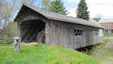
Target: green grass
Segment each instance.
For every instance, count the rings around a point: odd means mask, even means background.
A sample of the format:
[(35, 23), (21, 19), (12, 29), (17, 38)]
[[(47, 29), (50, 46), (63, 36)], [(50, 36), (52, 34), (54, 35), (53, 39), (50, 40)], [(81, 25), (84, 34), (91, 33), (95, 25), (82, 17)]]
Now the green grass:
[(0, 64), (98, 64), (96, 60), (89, 56), (79, 52), (65, 48), (60, 47), (56, 46), (49, 46), (41, 45), (33, 46), (29, 46), (21, 45), (21, 52), (18, 54), (14, 52), (13, 51), (13, 45), (11, 44), (0, 44)]
[(113, 37), (113, 34), (107, 35), (109, 34), (104, 34), (104, 37)]
[(96, 59), (98, 59), (96, 60), (100, 63), (98, 64), (113, 64), (113, 46), (112, 48), (113, 44), (112, 45), (113, 41), (112, 43), (113, 40), (111, 39), (104, 39), (103, 43), (93, 48), (90, 55)]

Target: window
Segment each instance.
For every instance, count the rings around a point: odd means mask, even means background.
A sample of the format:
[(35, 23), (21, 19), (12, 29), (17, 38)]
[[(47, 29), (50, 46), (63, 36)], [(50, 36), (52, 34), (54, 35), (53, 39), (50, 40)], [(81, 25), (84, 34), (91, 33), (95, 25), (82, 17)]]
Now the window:
[(76, 29), (75, 28), (74, 33), (76, 36), (81, 36), (83, 32), (83, 30)]
[(93, 31), (94, 36), (95, 35), (98, 35), (98, 31)]

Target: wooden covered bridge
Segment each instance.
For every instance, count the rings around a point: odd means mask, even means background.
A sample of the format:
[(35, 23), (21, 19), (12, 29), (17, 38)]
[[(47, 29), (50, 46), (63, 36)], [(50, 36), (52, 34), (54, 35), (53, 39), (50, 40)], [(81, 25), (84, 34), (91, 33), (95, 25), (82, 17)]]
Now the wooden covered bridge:
[(45, 11), (42, 9), (32, 6), (24, 4), (21, 8), (14, 21), (18, 23), (18, 30), (17, 35), (21, 37), (21, 41), (24, 42), (28, 43), (30, 42), (34, 42), (43, 43), (47, 45), (56, 45), (64, 47), (76, 49), (77, 48), (84, 47), (92, 45), (99, 43), (99, 29), (103, 29), (102, 28), (100, 25), (100, 24), (94, 22), (88, 21), (73, 17), (63, 15), (54, 13), (52, 12)]

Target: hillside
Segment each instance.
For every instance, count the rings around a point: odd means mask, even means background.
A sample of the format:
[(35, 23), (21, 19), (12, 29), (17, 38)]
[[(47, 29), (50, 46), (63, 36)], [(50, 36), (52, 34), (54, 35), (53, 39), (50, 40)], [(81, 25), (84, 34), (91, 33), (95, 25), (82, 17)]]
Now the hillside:
[(104, 37), (104, 39), (103, 43), (99, 45), (94, 47), (92, 50), (90, 55), (96, 59), (97, 61), (98, 59), (99, 64), (113, 64), (113, 35), (108, 36), (108, 35)]
[(65, 48), (60, 47), (56, 46), (48, 46), (50, 47), (43, 45), (32, 46), (28, 46), (22, 45), (21, 48), (21, 53), (19, 54), (14, 53), (13, 50), (13, 45), (11, 44), (0, 44), (0, 64), (98, 64), (96, 60), (89, 56), (79, 52)]

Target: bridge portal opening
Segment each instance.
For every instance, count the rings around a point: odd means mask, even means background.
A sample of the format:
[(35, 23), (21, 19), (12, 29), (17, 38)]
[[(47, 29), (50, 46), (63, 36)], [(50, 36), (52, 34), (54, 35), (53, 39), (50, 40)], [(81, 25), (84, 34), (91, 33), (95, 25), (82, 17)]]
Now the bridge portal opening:
[(22, 37), (21, 41), (25, 43), (36, 42), (41, 43), (45, 43), (45, 22), (44, 22), (41, 20), (29, 20), (27, 21), (23, 21), (20, 25), (21, 39)]

